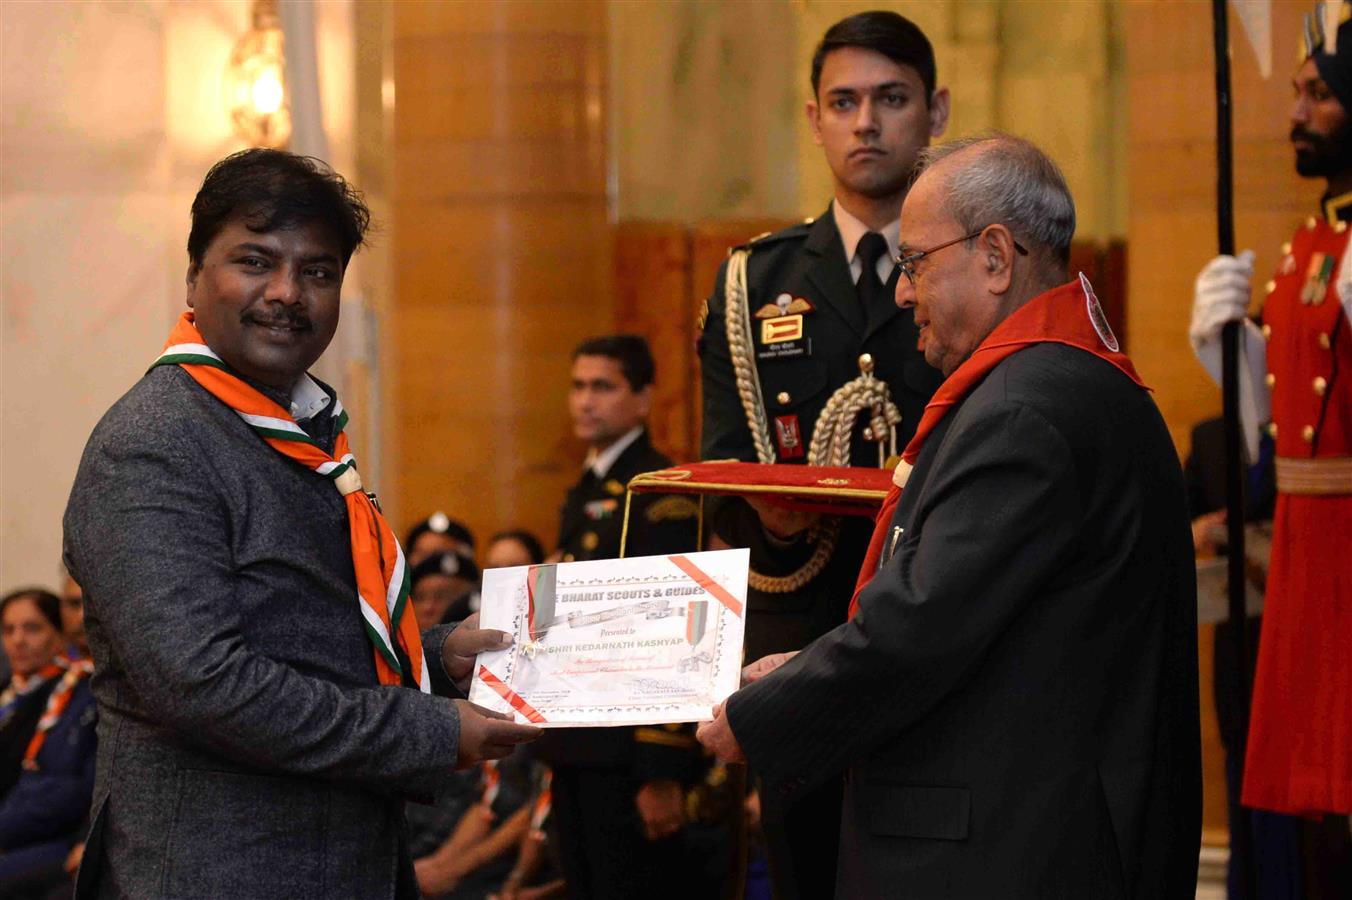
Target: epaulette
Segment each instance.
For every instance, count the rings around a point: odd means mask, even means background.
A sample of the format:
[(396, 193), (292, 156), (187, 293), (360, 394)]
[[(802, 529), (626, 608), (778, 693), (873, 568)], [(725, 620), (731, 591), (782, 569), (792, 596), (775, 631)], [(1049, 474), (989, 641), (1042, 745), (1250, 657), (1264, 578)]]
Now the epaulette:
[(814, 219), (808, 218), (801, 222), (775, 232), (764, 232), (751, 238), (742, 244), (729, 248), (728, 254), (741, 250), (758, 250), (785, 240), (806, 238)]
[(696, 518), (699, 511), (698, 504), (688, 497), (676, 495), (668, 495), (649, 505), (645, 511), (645, 519), (651, 523), (657, 523), (663, 521), (678, 521)]

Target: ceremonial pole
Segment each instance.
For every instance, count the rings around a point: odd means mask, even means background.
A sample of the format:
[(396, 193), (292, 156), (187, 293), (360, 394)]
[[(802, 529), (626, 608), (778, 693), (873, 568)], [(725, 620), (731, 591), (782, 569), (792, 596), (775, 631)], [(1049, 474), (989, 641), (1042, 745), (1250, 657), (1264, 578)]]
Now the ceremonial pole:
[[(1232, 631), (1240, 679), (1238, 746), (1232, 748), (1243, 764), (1246, 755), (1251, 683), (1246, 622), (1244, 468), (1241, 454), (1242, 438), (1239, 405), (1239, 343), (1241, 336), (1241, 321), (1226, 322), (1222, 331), (1222, 380), (1226, 498), (1228, 622)], [(1216, 85), (1217, 133), (1217, 214), (1219, 254), (1234, 256), (1235, 250), (1233, 211), (1233, 165), (1230, 62), (1226, 0), (1212, 0)], [(1236, 808), (1241, 821), (1232, 831), (1241, 846), (1229, 848), (1232, 854), (1238, 853), (1243, 866), (1241, 875), (1251, 897), (1255, 883), (1249, 812), (1241, 805)]]

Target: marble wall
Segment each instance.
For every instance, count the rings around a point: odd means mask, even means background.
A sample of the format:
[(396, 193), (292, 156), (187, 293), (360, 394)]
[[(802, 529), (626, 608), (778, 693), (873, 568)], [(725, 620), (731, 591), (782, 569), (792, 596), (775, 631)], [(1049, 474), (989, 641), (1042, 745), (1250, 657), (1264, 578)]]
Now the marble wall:
[(1043, 146), (1062, 166), (1078, 204), (1081, 237), (1103, 239), (1126, 234), (1125, 83), (1121, 2), (993, 0), (771, 0), (761, 3), (715, 0), (647, 4), (610, 0), (613, 127), (613, 203), (616, 218), (695, 222), (711, 218), (802, 216), (820, 214), (831, 194), (830, 175), (805, 123), (811, 57), (823, 33), (840, 18), (866, 9), (889, 8), (911, 18), (927, 33), (935, 47), (940, 83), (952, 89), (954, 109), (947, 137), (963, 137), (995, 128), (1023, 135)]
[[(7, 3), (0, 10), (0, 319), (0, 591), (28, 583), (57, 584), (62, 511), (84, 442), (103, 412), (137, 379), (157, 353), (183, 305), (189, 206), (206, 170), (214, 161), (242, 147), (229, 128), (221, 82), (232, 45), (249, 25), (247, 0), (149, 1), (110, 3)], [(316, 5), (326, 125), (339, 167), (351, 139), (351, 1)]]

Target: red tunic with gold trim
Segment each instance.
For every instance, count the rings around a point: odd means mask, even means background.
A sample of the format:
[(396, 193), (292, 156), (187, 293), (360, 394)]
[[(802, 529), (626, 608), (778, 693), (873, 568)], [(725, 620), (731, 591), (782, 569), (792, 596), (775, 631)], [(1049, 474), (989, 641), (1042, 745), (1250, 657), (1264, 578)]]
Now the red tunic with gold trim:
[(1276, 443), (1278, 486), (1270, 566), (1255, 683), (1243, 789), (1244, 805), (1293, 814), (1352, 813), (1352, 331), (1335, 285), (1351, 229), (1337, 217), (1352, 218), (1351, 202), (1340, 208), (1326, 203), (1330, 221), (1308, 220), (1285, 248), (1263, 310), (1272, 405), (1271, 431)]

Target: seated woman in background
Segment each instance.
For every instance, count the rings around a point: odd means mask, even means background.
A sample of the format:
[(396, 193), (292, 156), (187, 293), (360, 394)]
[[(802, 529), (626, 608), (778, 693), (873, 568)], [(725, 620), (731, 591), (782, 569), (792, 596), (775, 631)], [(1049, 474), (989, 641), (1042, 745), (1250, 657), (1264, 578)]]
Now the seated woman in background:
[[(0, 799), (0, 897), (45, 896), (48, 890), (70, 880), (64, 866), (71, 849), (81, 839), (92, 795), (94, 778), (96, 706), (87, 682), (93, 666), (88, 659), (70, 662), (58, 656), (63, 648), (59, 599), (44, 590), (14, 591), (0, 600), (0, 636), (15, 679), (5, 694), (3, 735), (6, 762), (17, 755), (17, 771)], [(31, 727), (21, 728), (18, 714), (33, 721)]]
[(11, 671), (10, 679), (0, 695), (0, 798), (6, 794), (18, 778), (24, 754), (51, 693), (66, 670), (60, 657), (63, 645), (59, 599), (48, 591), (34, 588), (12, 592), (0, 600), (0, 640)]
[(478, 608), (478, 590), (479, 572), (472, 556), (456, 552), (434, 552), (412, 567), (410, 574), (410, 599), (419, 629), (425, 630), (436, 625), (462, 621)]
[(536, 537), (526, 530), (515, 529), (496, 533), (489, 541), (486, 547), (484, 562), (484, 569), (537, 564), (543, 562), (545, 553), (542, 546)]

